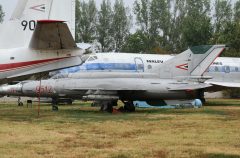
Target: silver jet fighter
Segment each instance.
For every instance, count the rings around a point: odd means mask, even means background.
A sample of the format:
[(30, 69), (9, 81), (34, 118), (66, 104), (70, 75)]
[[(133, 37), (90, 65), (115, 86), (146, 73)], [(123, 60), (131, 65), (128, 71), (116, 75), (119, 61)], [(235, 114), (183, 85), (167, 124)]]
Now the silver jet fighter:
[(0, 94), (8, 93), (12, 91), (12, 95), (16, 94), (17, 95), (21, 94), (24, 96), (37, 97), (35, 96), (58, 98), (64, 97), (68, 98), (100, 101), (103, 110), (111, 111), (113, 106), (115, 105), (118, 100), (122, 100), (125, 105), (125, 109), (129, 111), (134, 111), (133, 101), (137, 100), (141, 100), (153, 103), (163, 99), (189, 99), (202, 98), (202, 91), (206, 88), (213, 86), (204, 82), (212, 77), (202, 75), (211, 64), (223, 51), (225, 47), (224, 45), (216, 45), (212, 46), (203, 46), (193, 47), (165, 62), (161, 65), (157, 73), (123, 73), (116, 72), (82, 73), (69, 74), (68, 78), (58, 79), (54, 79), (39, 81), (31, 81), (18, 84), (19, 88), (17, 89), (9, 86), (0, 88)]

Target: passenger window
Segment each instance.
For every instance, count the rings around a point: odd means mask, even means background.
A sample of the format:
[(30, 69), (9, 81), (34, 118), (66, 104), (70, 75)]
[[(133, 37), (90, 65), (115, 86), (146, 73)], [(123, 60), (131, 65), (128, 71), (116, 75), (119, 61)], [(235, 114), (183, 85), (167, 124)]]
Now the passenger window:
[(152, 65), (148, 65), (148, 69), (152, 69)]
[(137, 64), (137, 69), (139, 70), (144, 69), (144, 65), (142, 64)]
[(239, 70), (239, 68), (237, 67), (235, 67), (235, 71), (238, 72)]
[(214, 69), (215, 72), (219, 72), (219, 69), (216, 65)]
[(230, 73), (230, 67), (228, 66), (225, 67), (225, 72), (228, 73)]

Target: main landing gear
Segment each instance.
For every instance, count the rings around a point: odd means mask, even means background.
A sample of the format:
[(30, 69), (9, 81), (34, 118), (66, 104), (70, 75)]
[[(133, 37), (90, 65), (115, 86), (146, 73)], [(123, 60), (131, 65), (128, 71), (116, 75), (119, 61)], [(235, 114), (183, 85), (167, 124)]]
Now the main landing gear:
[[(101, 109), (100, 107), (100, 111), (105, 112), (112, 113), (113, 111), (113, 107), (116, 106), (117, 106), (117, 101), (100, 101), (102, 102), (97, 102), (96, 104), (96, 102), (92, 105), (96, 106), (97, 104), (100, 105)], [(118, 109), (117, 110), (117, 111), (122, 112), (135, 112), (135, 107), (132, 101), (123, 101), (124, 105), (124, 106)]]
[(113, 111), (113, 107), (116, 106), (117, 106), (117, 101), (103, 101), (99, 102), (95, 102), (94, 105), (94, 106), (99, 105), (100, 105), (101, 109), (100, 107), (100, 111), (105, 112), (112, 113)]
[(18, 106), (23, 106), (23, 102), (21, 101), (21, 97), (18, 97), (18, 104), (17, 102)]
[(125, 112), (135, 112), (135, 107), (133, 103), (133, 101), (123, 101), (124, 105), (123, 109), (124, 109)]
[(202, 89), (203, 90), (199, 90), (198, 95), (198, 97), (201, 101), (203, 105), (204, 103), (205, 105), (206, 101), (204, 94), (204, 90)]
[(57, 99), (52, 98), (52, 111), (58, 111), (59, 107), (58, 109), (58, 104), (59, 104)]

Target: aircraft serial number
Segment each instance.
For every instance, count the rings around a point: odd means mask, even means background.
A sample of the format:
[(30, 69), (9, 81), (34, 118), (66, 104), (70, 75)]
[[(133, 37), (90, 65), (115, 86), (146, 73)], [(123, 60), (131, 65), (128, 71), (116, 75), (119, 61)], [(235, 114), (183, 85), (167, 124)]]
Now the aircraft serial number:
[(36, 92), (37, 94), (42, 93), (47, 94), (45, 93), (49, 94), (52, 94), (53, 93), (53, 89), (52, 86), (40, 86), (42, 87), (38, 86), (36, 88)]
[(32, 31), (34, 30), (36, 26), (36, 22), (33, 20), (28, 21), (24, 20), (21, 22), (21, 24), (23, 27), (23, 29), (24, 31), (28, 29)]

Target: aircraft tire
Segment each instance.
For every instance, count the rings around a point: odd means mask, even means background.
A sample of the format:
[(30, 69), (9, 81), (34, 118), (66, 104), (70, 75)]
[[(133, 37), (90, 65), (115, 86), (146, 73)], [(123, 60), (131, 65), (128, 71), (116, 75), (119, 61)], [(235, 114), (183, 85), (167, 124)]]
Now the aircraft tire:
[(127, 112), (135, 112), (135, 107), (133, 103), (134, 102), (125, 102), (124, 106), (124, 110)]
[(69, 105), (73, 105), (73, 101), (72, 100), (68, 100), (67, 103)]
[(19, 102), (18, 105), (19, 106), (23, 106), (23, 102)]
[(203, 104), (207, 103), (206, 102), (206, 99), (204, 98), (202, 98), (200, 99)]
[(104, 102), (101, 106), (101, 107), (100, 111), (105, 112), (112, 113), (113, 109), (113, 105), (111, 103), (107, 102), (105, 104)]
[(56, 105), (52, 105), (52, 111), (58, 111), (58, 106)]

